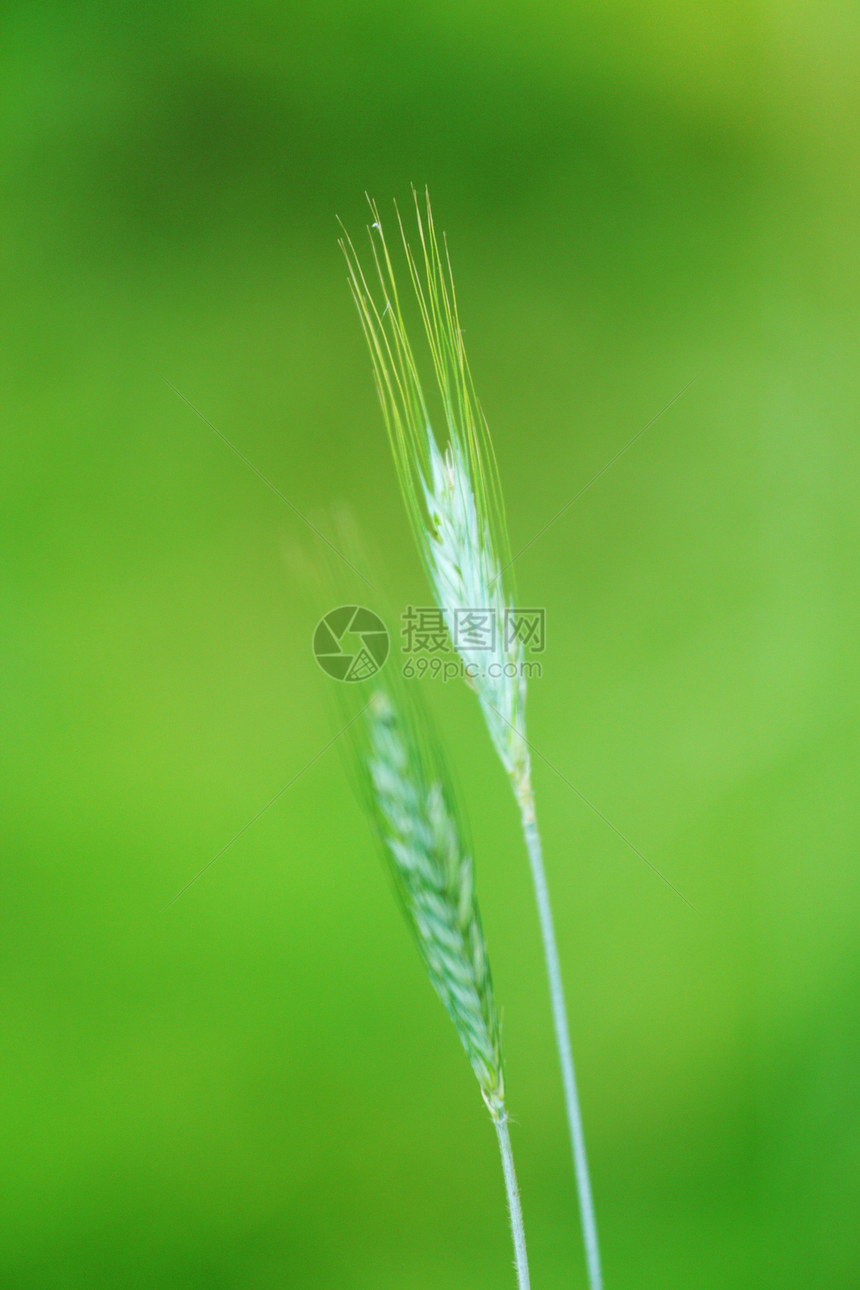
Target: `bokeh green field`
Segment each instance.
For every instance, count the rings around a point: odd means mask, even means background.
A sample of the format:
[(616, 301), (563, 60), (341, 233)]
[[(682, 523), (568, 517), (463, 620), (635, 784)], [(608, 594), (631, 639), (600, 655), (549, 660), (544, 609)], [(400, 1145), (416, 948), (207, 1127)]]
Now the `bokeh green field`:
[[(384, 206), (426, 182), (451, 248), (470, 357), (498, 451), (514, 550), (525, 544), (687, 385), (692, 384), (516, 563), (521, 601), (547, 608), (545, 673), (529, 694), (536, 786), (561, 942), (608, 1289), (854, 1287), (859, 1279), (857, 686), (858, 11), (848, 4), (490, 3), (259, 3), (240, 5), (6, 4), (2, 14), (3, 234), (3, 1035), (0, 1284), (10, 1290), (159, 1286), (205, 1290), (501, 1290), (514, 1282), (493, 1130), (450, 1026), (423, 977), (336, 747), (327, 750), (168, 909), (164, 908), (331, 740), (329, 696), (309, 649), (314, 622), (325, 610), (296, 575), (296, 554), (319, 560), (318, 538), (165, 383), (170, 382), (305, 516), (348, 501), (381, 558), (395, 604), (426, 602), (336, 241), (336, 214), (363, 237), (365, 188)], [(483, 912), (504, 1019), (508, 1088), (535, 1287), (586, 1285), (533, 898), (512, 800), (464, 686), (425, 685), (469, 805)], [(696, 908), (673, 892), (582, 799), (594, 805)]]

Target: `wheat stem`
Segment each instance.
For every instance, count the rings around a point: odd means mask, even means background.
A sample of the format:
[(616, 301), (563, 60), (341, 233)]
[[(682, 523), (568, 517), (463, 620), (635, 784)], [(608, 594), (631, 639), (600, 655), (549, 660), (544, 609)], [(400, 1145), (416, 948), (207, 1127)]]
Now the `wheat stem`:
[(545, 956), (554, 1027), (561, 1068), (566, 1108), (572, 1146), (589, 1280), (591, 1290), (602, 1290), (602, 1277), (595, 1217), (564, 994), (552, 912), (542, 853), (542, 847), (535, 817), (533, 797), (530, 790), (520, 798), (523, 831), (528, 852)]
[(519, 1290), (529, 1290), (530, 1284), (523, 1219), (508, 1128), (507, 1116), (503, 1114), (500, 1119), (494, 1121), (499, 1143), (509, 1209)]

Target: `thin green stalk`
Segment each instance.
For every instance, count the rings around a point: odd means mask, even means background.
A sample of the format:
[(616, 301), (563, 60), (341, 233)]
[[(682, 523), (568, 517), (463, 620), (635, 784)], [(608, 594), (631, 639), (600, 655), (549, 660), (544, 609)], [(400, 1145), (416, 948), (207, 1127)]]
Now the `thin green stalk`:
[(509, 1208), (519, 1290), (529, 1290), (530, 1284), (526, 1250), (525, 1236), (520, 1201), (508, 1128), (507, 1115), (503, 1114), (501, 1118), (494, 1121), (499, 1142), (505, 1183)]
[(602, 1290), (602, 1275), (592, 1194), (561, 973), (548, 888), (543, 860), (541, 841), (535, 817), (533, 797), (530, 791), (521, 804), (522, 826), (528, 852), (545, 955), (553, 1020), (561, 1068), (566, 1108), (572, 1147), (588, 1273), (591, 1290)]

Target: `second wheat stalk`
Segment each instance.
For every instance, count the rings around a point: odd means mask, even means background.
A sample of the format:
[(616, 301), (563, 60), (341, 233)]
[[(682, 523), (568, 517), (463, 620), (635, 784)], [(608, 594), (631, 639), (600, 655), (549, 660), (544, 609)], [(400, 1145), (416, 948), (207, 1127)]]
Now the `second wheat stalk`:
[(490, 1113), (499, 1142), (510, 1217), (519, 1290), (529, 1290), (529, 1275), (521, 1207), (511, 1148), (505, 1099), (500, 1030), (488, 957), (475, 892), (473, 860), (443, 761), (427, 729), (426, 715), (409, 710), (404, 699), (398, 706), (389, 690), (379, 688), (365, 708), (366, 749), (361, 758), (366, 775), (368, 803), (400, 903), (429, 979), (456, 1029)]

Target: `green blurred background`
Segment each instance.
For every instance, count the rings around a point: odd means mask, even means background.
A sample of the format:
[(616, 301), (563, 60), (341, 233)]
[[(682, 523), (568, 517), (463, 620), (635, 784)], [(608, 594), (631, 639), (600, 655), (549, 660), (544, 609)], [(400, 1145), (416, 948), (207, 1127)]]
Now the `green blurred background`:
[[(332, 735), (326, 684), (309, 651), (313, 624), (327, 608), (295, 575), (295, 550), (318, 560), (319, 540), (164, 382), (186, 397), (305, 515), (348, 500), (383, 561), (396, 603), (426, 601), (336, 240), (335, 214), (363, 238), (365, 188), (384, 205), (426, 182), (449, 237), (470, 355), (498, 450), (514, 549), (524, 544), (685, 387), (696, 381), (516, 564), (521, 601), (548, 608), (544, 677), (530, 689), (533, 743), (696, 907), (685, 905), (543, 761), (534, 771), (569, 998), (608, 1288), (856, 1286), (860, 1281), (858, 1199), (857, 554), (858, 12), (850, 4), (492, 3), (239, 5), (7, 3), (2, 18), (4, 337), (2, 1152), (0, 1282), (4, 1287), (407, 1288), (511, 1287), (513, 1274), (495, 1138), (453, 1031), (422, 975), (336, 748), (325, 753), (168, 909), (163, 908), (324, 746)], [(475, 835), (481, 898), (505, 1026), (508, 1085), (535, 1287), (586, 1285), (533, 900), (513, 804), (465, 686), (424, 687), (458, 767)]]

